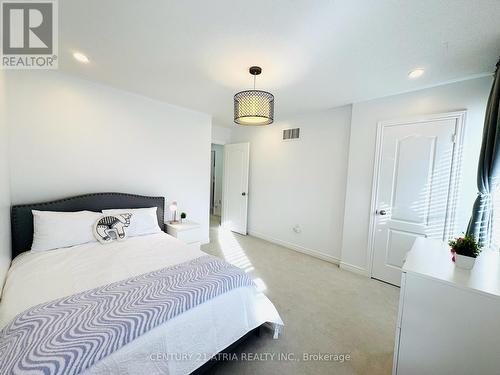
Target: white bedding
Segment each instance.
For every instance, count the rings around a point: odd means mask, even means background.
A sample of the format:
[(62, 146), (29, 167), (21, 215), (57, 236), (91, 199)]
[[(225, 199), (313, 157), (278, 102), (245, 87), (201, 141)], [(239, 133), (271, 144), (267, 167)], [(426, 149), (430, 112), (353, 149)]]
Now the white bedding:
[[(176, 239), (162, 232), (157, 234), (130, 238), (125, 241), (108, 244), (90, 243), (68, 248), (42, 252), (26, 252), (17, 257), (10, 268), (3, 291), (0, 306), (0, 329), (18, 314), (34, 305), (70, 295), (148, 272), (181, 263), (206, 254), (200, 251), (192, 249)], [(214, 354), (222, 350), (251, 330), (266, 322), (282, 325), (282, 320), (271, 302), (253, 287), (243, 287), (219, 296), (184, 313), (156, 328), (117, 351), (86, 371), (86, 374), (186, 374), (198, 368)]]

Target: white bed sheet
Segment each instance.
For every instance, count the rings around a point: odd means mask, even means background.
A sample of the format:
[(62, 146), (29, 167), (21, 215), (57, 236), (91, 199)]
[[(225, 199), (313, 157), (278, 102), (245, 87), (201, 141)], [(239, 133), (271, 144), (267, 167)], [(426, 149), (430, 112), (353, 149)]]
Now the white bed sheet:
[[(77, 293), (151, 271), (181, 263), (207, 254), (187, 246), (180, 241), (162, 232), (157, 234), (130, 238), (125, 241), (108, 244), (90, 243), (69, 248), (40, 252), (25, 252), (15, 259), (8, 273), (0, 305), (0, 328), (4, 326), (19, 313), (34, 305)], [(170, 320), (130, 343), (87, 370), (85, 374), (186, 374), (198, 368), (214, 354), (222, 350), (251, 330), (266, 322), (281, 326), (283, 323), (273, 304), (254, 287), (244, 287), (225, 293)]]

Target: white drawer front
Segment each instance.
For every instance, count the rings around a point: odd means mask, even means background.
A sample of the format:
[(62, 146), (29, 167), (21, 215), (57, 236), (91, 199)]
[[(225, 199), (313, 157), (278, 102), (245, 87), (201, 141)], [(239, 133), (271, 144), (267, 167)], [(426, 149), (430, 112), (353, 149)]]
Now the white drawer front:
[(194, 229), (182, 231), (177, 232), (177, 238), (187, 244), (195, 243), (196, 242), (200, 242), (201, 238), (201, 232), (200, 228), (196, 228)]

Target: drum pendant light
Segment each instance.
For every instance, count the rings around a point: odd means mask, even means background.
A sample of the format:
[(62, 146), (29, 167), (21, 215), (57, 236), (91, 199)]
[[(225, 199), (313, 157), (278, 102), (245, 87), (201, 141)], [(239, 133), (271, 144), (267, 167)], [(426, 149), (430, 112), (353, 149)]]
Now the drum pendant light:
[(254, 76), (254, 86), (253, 90), (247, 90), (239, 92), (234, 96), (234, 122), (240, 125), (253, 126), (270, 125), (274, 120), (274, 97), (271, 93), (264, 91), (255, 89), (256, 76), (262, 73), (262, 69), (256, 65), (249, 68), (250, 74)]

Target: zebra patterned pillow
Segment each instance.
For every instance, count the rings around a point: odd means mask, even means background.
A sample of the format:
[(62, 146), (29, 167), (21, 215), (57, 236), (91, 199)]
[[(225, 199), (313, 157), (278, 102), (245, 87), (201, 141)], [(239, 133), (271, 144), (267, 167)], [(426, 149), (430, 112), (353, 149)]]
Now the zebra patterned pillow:
[(115, 240), (119, 241), (124, 240), (127, 236), (126, 229), (130, 224), (131, 213), (123, 213), (125, 214), (113, 215), (106, 215), (100, 218), (95, 224), (93, 229), (94, 235), (98, 241), (102, 244), (110, 243)]

